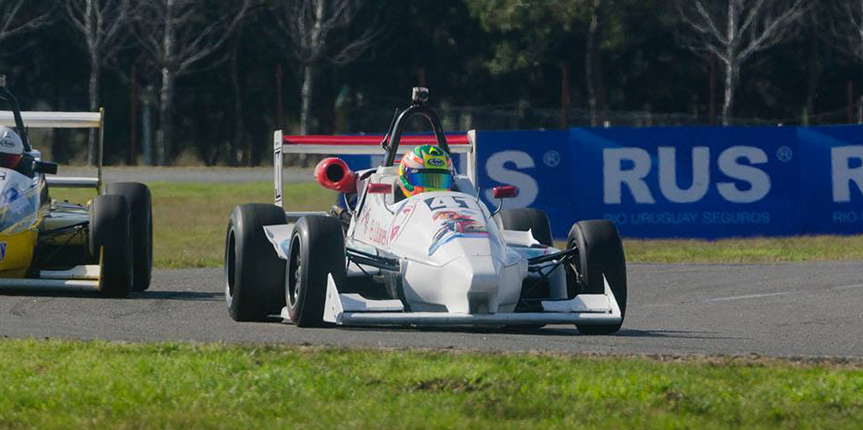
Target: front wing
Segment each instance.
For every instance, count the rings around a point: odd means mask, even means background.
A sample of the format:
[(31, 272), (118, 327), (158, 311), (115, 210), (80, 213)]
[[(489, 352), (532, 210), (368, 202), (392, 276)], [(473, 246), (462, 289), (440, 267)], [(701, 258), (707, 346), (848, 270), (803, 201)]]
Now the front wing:
[(41, 271), (38, 278), (4, 278), (0, 279), (0, 288), (17, 289), (35, 289), (58, 290), (85, 291), (96, 291), (100, 290), (100, 265), (81, 265), (68, 270), (52, 271), (45, 270)]
[[(577, 324), (581, 325), (618, 323), (622, 320), (621, 311), (606, 279), (604, 294), (582, 294), (572, 299), (562, 300), (541, 300), (543, 312), (479, 314), (460, 314), (440, 312), (407, 312), (399, 300), (368, 300), (356, 294), (339, 294), (331, 275), (328, 280), (327, 293), (323, 321), (343, 326), (364, 326), (383, 325), (406, 326), (506, 326), (549, 324)], [(288, 323), (290, 319), (286, 307), (280, 316)]]

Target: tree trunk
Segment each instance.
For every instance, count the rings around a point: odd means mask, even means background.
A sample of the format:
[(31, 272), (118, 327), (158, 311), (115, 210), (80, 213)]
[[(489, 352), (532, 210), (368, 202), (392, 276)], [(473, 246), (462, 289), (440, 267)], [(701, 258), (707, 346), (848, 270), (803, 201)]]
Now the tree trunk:
[(309, 134), (310, 130), (310, 117), (311, 103), (314, 81), (314, 68), (312, 64), (308, 64), (303, 67), (303, 80), (301, 92), (301, 99), (302, 101), (300, 123), (300, 133), (304, 135)]
[(173, 133), (174, 73), (167, 67), (162, 68), (162, 86), (160, 92), (160, 121), (157, 133), (158, 159), (157, 165), (165, 166), (169, 164), (169, 160), (173, 154)]
[(152, 86), (148, 86), (145, 90), (149, 96), (143, 101), (142, 118), (142, 153), (144, 160), (144, 164), (147, 166), (154, 166), (152, 130), (152, 106), (154, 89)]
[[(67, 145), (69, 141), (68, 135), (70, 130), (68, 129), (56, 128), (52, 130), (51, 153), (50, 161), (56, 162), (64, 165), (68, 159), (68, 149)], [(57, 86), (56, 93), (54, 99), (57, 103), (54, 108), (59, 111), (63, 111), (67, 109), (66, 102), (66, 92), (62, 86)]]
[[(306, 135), (310, 133), (311, 129), (311, 105), (315, 81), (316, 63), (319, 55), (314, 55), (303, 62), (303, 82), (301, 92), (302, 105), (301, 112), (300, 130), (301, 134)], [(322, 35), (322, 24), (324, 17), (325, 0), (314, 0), (314, 10), (315, 18), (310, 37), (310, 46), (320, 54), (324, 43), (321, 39)], [(299, 154), (298, 161), (300, 166), (305, 167), (308, 158), (306, 154)]]
[(132, 65), (130, 81), (130, 109), (129, 144), (129, 152), (127, 161), (129, 165), (137, 165), (138, 145), (138, 92), (137, 69), (136, 65)]
[(174, 54), (174, 8), (175, 0), (167, 0), (165, 14), (165, 29), (163, 43), (164, 53), (162, 68), (162, 84), (160, 92), (160, 117), (159, 128), (157, 132), (158, 159), (157, 164), (163, 166), (167, 165), (169, 159), (173, 154), (173, 111), (175, 70), (173, 70)]
[(734, 112), (735, 93), (739, 70), (737, 63), (733, 61), (726, 62), (726, 72), (725, 93), (722, 117), (723, 126), (728, 126), (732, 125)]
[(585, 63), (586, 81), (588, 96), (588, 102), (591, 120), (591, 126), (595, 127), (599, 125), (598, 110), (598, 102), (596, 82), (597, 77), (595, 74), (596, 70), (597, 54), (599, 42), (599, 10), (601, 0), (591, 0), (591, 18), (588, 35), (586, 50)]
[(561, 129), (565, 130), (569, 128), (570, 105), (569, 69), (569, 64), (564, 61), (561, 65)]
[(276, 67), (275, 75), (276, 93), (276, 117), (277, 119), (276, 124), (278, 130), (285, 130), (284, 118), (285, 120), (283, 101), (283, 75), (281, 62)]
[(738, 61), (737, 20), (740, 5), (734, 0), (728, 1), (727, 31), (726, 35), (727, 39), (725, 65), (726, 67), (725, 97), (722, 116), (723, 126), (727, 126), (731, 125), (734, 112), (735, 88), (738, 81), (739, 65)]
[[(238, 63), (240, 40), (240, 35), (238, 35), (232, 48), (231, 59), (231, 67), (230, 74), (232, 89), (234, 96), (234, 131), (231, 146), (231, 152), (228, 158), (229, 165), (236, 165), (238, 161), (236, 156), (242, 148), (243, 140), (245, 132), (244, 127), (242, 103), (242, 87), (240, 83), (240, 73)], [(239, 161), (244, 165), (248, 163), (249, 155), (244, 150)]]
[(708, 114), (710, 122), (710, 125), (716, 125), (716, 99), (717, 57), (715, 53), (711, 53), (709, 59), (709, 70), (710, 74), (709, 81), (709, 107)]
[(815, 112), (815, 104), (817, 96), (818, 86), (820, 75), (820, 58), (818, 34), (818, 29), (815, 24), (810, 27), (809, 42), (809, 62), (808, 66), (809, 78), (808, 93), (806, 105), (807, 116), (812, 116)]
[[(100, 76), (99, 59), (94, 51), (91, 56), (89, 87), (89, 108), (90, 112), (96, 112), (99, 108), (99, 84)], [(97, 164), (98, 158), (98, 130), (90, 128), (88, 142), (88, 164), (92, 166)]]

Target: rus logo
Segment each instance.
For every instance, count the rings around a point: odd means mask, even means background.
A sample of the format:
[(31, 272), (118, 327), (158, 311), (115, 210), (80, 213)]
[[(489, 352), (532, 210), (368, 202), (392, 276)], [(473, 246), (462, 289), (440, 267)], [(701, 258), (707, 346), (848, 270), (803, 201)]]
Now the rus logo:
[[(717, 191), (724, 200), (733, 203), (752, 203), (762, 200), (771, 190), (771, 178), (765, 171), (757, 167), (768, 162), (768, 156), (765, 151), (759, 148), (747, 146), (734, 146), (724, 150), (718, 155), (717, 165), (722, 174), (737, 181), (725, 181), (716, 183)], [(636, 203), (653, 205), (656, 201), (646, 179), (653, 169), (653, 161), (650, 154), (643, 148), (629, 147), (631, 148), (608, 148), (603, 150), (604, 200), (605, 204), (622, 204), (622, 191), (625, 186), (630, 190)], [(710, 147), (692, 147), (692, 181), (688, 188), (683, 188), (678, 184), (677, 175), (678, 164), (676, 160), (677, 149), (673, 147), (658, 147), (658, 160), (659, 192), (667, 200), (674, 203), (694, 203), (702, 200), (708, 192), (711, 184), (710, 160)], [(743, 186), (738, 183), (749, 183)]]
[(859, 192), (863, 194), (863, 145), (837, 147), (831, 148), (832, 177), (833, 199), (835, 203), (847, 203), (852, 201), (852, 184), (854, 184)]

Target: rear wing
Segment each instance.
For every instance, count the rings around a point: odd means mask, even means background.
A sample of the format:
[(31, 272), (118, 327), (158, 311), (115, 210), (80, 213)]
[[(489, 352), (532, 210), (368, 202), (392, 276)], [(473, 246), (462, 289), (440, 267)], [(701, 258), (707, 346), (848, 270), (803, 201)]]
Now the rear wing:
[[(97, 112), (46, 112), (38, 111), (20, 112), (25, 125), (28, 129), (33, 128), (51, 129), (58, 128), (70, 129), (75, 128), (98, 129), (97, 141), (98, 145), (97, 168), (97, 177), (50, 177), (46, 179), (50, 186), (69, 188), (99, 188), (102, 181), (103, 153), (104, 123), (104, 107)], [(10, 111), (0, 111), (0, 126), (15, 126), (14, 114)]]
[[(380, 146), (385, 135), (336, 136), (324, 135), (310, 135), (306, 136), (284, 135), (282, 129), (274, 132), (274, 161), (275, 175), (274, 179), (275, 191), (275, 202), (276, 206), (282, 206), (283, 174), (283, 154), (355, 155), (378, 155), (385, 156), (387, 152)], [(452, 134), (446, 134), (446, 140), (453, 154), (463, 154), (465, 158), (465, 174), (476, 184), (476, 132), (472, 130), (466, 133)], [(406, 135), (401, 137), (397, 153), (402, 154), (420, 145), (437, 143), (436, 137), (432, 135)]]

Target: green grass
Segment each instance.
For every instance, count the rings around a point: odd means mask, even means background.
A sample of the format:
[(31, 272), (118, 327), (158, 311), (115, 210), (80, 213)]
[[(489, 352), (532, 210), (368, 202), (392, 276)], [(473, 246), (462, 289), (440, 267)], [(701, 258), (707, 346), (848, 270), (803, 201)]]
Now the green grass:
[(714, 241), (692, 240), (625, 240), (625, 248), (628, 261), (668, 263), (755, 263), (817, 261), (863, 261), (863, 236), (801, 236), (799, 237), (776, 238), (727, 239)]
[(859, 364), (834, 365), (739, 359), (689, 359), (668, 362), (654, 359), (515, 354), (486, 354), (390, 350), (366, 350), (179, 344), (131, 344), (21, 340), (0, 340), (0, 428), (72, 429), (77, 428), (183, 429), (196, 428), (294, 428), (310, 429), (499, 428), (688, 428), (711, 429), (738, 428), (859, 428), (863, 409), (863, 370)]
[[(177, 184), (155, 183), (150, 185), (154, 201), (154, 265), (159, 268), (218, 267), (222, 264), (225, 229), (233, 206), (243, 203), (268, 203), (273, 201), (273, 192), (271, 183), (230, 184), (188, 183)], [(804, 236), (806, 237), (735, 239), (714, 241), (692, 240), (625, 240), (627, 260), (631, 262), (685, 263), (758, 263), (788, 261), (841, 260), (863, 260), (863, 236)], [(284, 189), (286, 208), (290, 210), (327, 210), (335, 200), (334, 193), (321, 189), (316, 183), (287, 185)], [(83, 203), (94, 193), (80, 190), (54, 190), (54, 197)]]

